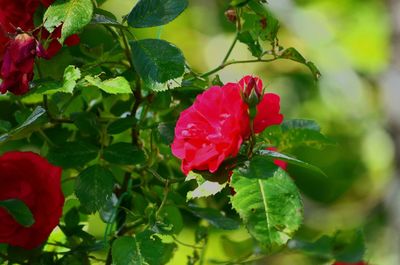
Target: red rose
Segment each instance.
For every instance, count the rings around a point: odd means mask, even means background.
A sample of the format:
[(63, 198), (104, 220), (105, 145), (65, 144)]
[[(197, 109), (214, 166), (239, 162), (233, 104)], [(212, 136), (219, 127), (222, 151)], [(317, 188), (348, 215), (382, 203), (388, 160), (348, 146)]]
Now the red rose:
[(0, 0), (0, 34), (4, 34), (6, 37), (8, 33), (16, 33), (16, 28), (20, 28), (24, 31), (31, 31), (34, 27), (33, 16), (35, 11), (38, 7), (41, 1), (37, 0)]
[(1, 67), (0, 72), (0, 76), (2, 80), (0, 87), (0, 92), (4, 94), (7, 90), (17, 95), (26, 93), (29, 89), (29, 83), (33, 77), (34, 60), (36, 55), (36, 49), (38, 48), (38, 44), (34, 37), (24, 33), (16, 36), (16, 38), (8, 42)]
[(181, 113), (175, 129), (175, 138), (172, 144), (172, 150), (173, 154), (182, 160), (182, 170), (186, 175), (191, 169), (216, 171), (225, 158), (232, 156), (236, 156), (243, 140), (242, 131), (243, 131), (242, 122), (248, 123), (248, 117), (245, 106), (241, 99), (237, 86), (231, 85), (226, 85), (223, 87), (214, 86), (198, 96), (193, 105)]
[[(34, 31), (33, 15), (41, 3), (47, 8), (55, 0), (0, 0), (0, 69), (1, 67), (0, 78), (3, 80), (0, 86), (0, 92), (3, 93), (9, 91), (15, 94), (20, 95), (29, 91), (29, 83), (33, 78), (33, 68), (35, 56), (43, 57), (48, 59), (54, 56), (62, 47), (58, 40), (61, 35), (61, 25), (52, 33), (48, 33), (46, 29), (39, 29), (32, 33), (36, 38), (47, 43), (48, 48), (44, 50), (37, 40), (27, 34), (20, 34), (14, 39), (11, 37), (17, 33)], [(77, 35), (73, 35), (65, 40), (66, 45), (70, 46), (78, 44), (80, 40)], [(36, 53), (36, 49), (41, 52)]]
[(61, 175), (61, 168), (53, 166), (40, 156), (31, 152), (9, 152), (0, 156), (0, 201), (11, 199), (18, 199), (23, 201), (29, 208), (34, 216), (35, 222), (31, 227), (24, 227), (19, 224), (2, 208), (0, 208), (0, 243), (4, 243), (29, 249), (35, 248), (45, 241), (54, 228), (56, 227), (62, 214), (62, 209), (64, 202), (64, 197), (62, 192), (60, 183)]
[[(241, 98), (240, 86), (239, 83), (250, 77), (246, 76), (238, 83), (228, 83), (222, 87), (214, 86), (198, 96), (193, 105), (181, 113), (175, 129), (175, 137), (171, 147), (174, 155), (182, 160), (181, 170), (186, 174), (191, 170), (209, 170), (212, 174), (216, 171), (222, 162), (227, 158), (236, 156), (243, 141), (250, 136), (250, 124), (249, 120), (248, 107)], [(258, 133), (265, 129), (269, 125), (282, 123), (283, 116), (279, 112), (279, 96), (272, 94), (265, 94), (257, 107), (258, 113), (255, 119), (254, 127)], [(262, 87), (262, 82), (257, 81), (257, 86), (260, 82)]]

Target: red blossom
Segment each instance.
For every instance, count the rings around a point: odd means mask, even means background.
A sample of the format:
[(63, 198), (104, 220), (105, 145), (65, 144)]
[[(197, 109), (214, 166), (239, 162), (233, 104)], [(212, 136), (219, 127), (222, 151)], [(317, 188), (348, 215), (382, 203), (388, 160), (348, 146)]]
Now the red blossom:
[(44, 242), (52, 231), (57, 225), (62, 214), (62, 209), (64, 202), (64, 197), (61, 188), (61, 168), (53, 166), (40, 156), (31, 152), (19, 152), (16, 151), (3, 154), (0, 158), (0, 200), (17, 199), (22, 200), (28, 207), (34, 216), (35, 222), (31, 227), (23, 227), (18, 223), (2, 208), (0, 208), (0, 243), (4, 243), (29, 249), (35, 248)]
[(0, 76), (2, 80), (0, 87), (0, 92), (5, 93), (9, 91), (17, 95), (23, 94), (29, 91), (29, 83), (33, 77), (33, 73), (34, 61), (38, 44), (35, 38), (25, 33), (16, 36), (15, 39), (9, 41), (6, 47), (6, 50), (4, 54), (2, 64), (0, 70)]
[[(59, 52), (62, 47), (58, 40), (61, 35), (62, 26), (57, 27), (51, 34), (44, 28), (39, 29), (32, 33), (39, 40), (45, 42), (47, 49), (43, 49), (34, 38), (27, 34), (21, 34), (21, 32), (30, 32), (34, 30), (33, 16), (36, 10), (41, 4), (47, 7), (55, 1), (53, 0), (0, 0), (0, 66), (1, 70), (0, 75), (2, 82), (0, 86), (0, 92), (3, 93), (9, 91), (17, 95), (23, 94), (29, 91), (29, 83), (33, 78), (33, 68), (35, 56), (37, 56), (49, 59)], [(70, 46), (75, 45), (79, 43), (79, 37), (75, 34), (65, 40), (65, 45)], [(17, 33), (18, 37), (14, 37)], [(37, 48), (38, 52), (34, 52)]]
[(186, 175), (191, 169), (204, 170), (208, 170), (213, 173), (227, 157), (236, 156), (243, 140), (241, 122), (248, 122), (248, 117), (245, 106), (235, 85), (227, 85), (223, 87), (213, 86), (197, 97), (193, 105), (181, 113), (175, 129), (175, 138), (172, 147), (173, 154), (182, 160), (182, 170)]
[(1, 30), (0, 34), (7, 36), (7, 34), (12, 33), (16, 33), (16, 29), (19, 28), (23, 31), (31, 31), (34, 27), (33, 16), (40, 3), (40, 0), (0, 0), (0, 24)]
[[(230, 157), (234, 157), (238, 154), (241, 143), (250, 136), (250, 124), (247, 104), (245, 104), (240, 95), (241, 83), (252, 77), (246, 76), (237, 83), (228, 83), (222, 87), (215, 86), (210, 88), (198, 96), (193, 105), (181, 113), (175, 129), (175, 137), (171, 147), (174, 155), (182, 160), (181, 170), (186, 174), (191, 170), (208, 170), (213, 174), (225, 159)], [(258, 113), (255, 119), (254, 127), (257, 134), (270, 125), (282, 123), (283, 117), (279, 112), (279, 96), (272, 94), (265, 94), (257, 107)], [(262, 81), (258, 79), (257, 86)]]

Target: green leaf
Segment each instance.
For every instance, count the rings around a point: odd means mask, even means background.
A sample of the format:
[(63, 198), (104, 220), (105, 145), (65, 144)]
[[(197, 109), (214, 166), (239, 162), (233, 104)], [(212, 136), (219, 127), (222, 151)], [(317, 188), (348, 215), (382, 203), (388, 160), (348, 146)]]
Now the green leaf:
[(73, 93), (74, 88), (76, 87), (76, 81), (80, 79), (81, 77), (81, 73), (80, 69), (75, 66), (71, 65), (70, 65), (65, 68), (63, 78), (63, 84), (62, 88), (57, 91), (58, 92)]
[(87, 76), (85, 76), (85, 79), (89, 84), (94, 86), (100, 89), (109, 94), (127, 94), (132, 93), (132, 91), (128, 81), (123, 77), (120, 76), (118, 77), (102, 81), (99, 77)]
[(291, 119), (289, 120), (285, 120), (281, 125), (283, 130), (298, 129), (307, 129), (315, 131), (320, 132), (320, 127), (316, 122), (312, 120), (298, 119)]
[(191, 200), (192, 199), (206, 197), (217, 194), (219, 192), (226, 186), (226, 183), (222, 184), (206, 180), (202, 182), (204, 183), (199, 184), (197, 188), (196, 187), (193, 191), (189, 191), (187, 194), (187, 200)]
[(88, 168), (81, 172), (78, 177), (76, 181), (75, 188), (75, 193), (85, 210), (92, 213), (100, 209), (105, 205), (112, 195), (114, 184), (114, 179), (113, 174), (109, 170), (98, 165), (96, 165)]
[(9, 200), (0, 201), (0, 207), (4, 208), (14, 219), (16, 221), (21, 225), (25, 227), (31, 227), (35, 222), (34, 217), (32, 213), (26, 204), (22, 201), (18, 199), (7, 199)]
[(136, 122), (136, 118), (132, 117), (129, 116), (129, 117), (122, 118), (115, 121), (110, 124), (107, 128), (107, 132), (110, 134), (118, 134), (123, 132), (131, 128)]
[(319, 127), (311, 129), (299, 127), (297, 128), (291, 125), (287, 124), (283, 124), (280, 126), (271, 126), (261, 133), (259, 138), (264, 142), (267, 142), (278, 149), (283, 152), (287, 152), (289, 150), (293, 150), (299, 147), (307, 147), (312, 148), (318, 150), (322, 150), (326, 148), (335, 144), (336, 143), (319, 132)]
[(120, 143), (113, 144), (104, 149), (103, 154), (104, 159), (111, 163), (117, 164), (128, 165), (140, 164), (145, 162), (145, 155), (143, 151), (137, 147), (132, 145), (131, 143), (127, 143), (119, 142)]
[(174, 205), (170, 204), (172, 205), (167, 205), (163, 207), (161, 211), (159, 212), (158, 217), (161, 217), (163, 222), (166, 226), (171, 226), (171, 228), (170, 233), (175, 234), (179, 234), (182, 230), (184, 228), (184, 224), (181, 212), (180, 212), (179, 208)]
[(71, 168), (83, 166), (97, 157), (99, 152), (98, 148), (90, 144), (83, 142), (67, 142), (60, 146), (50, 148), (49, 152), (47, 156), (49, 162), (58, 166), (65, 168)]
[(159, 133), (160, 133), (161, 139), (161, 140), (163, 143), (168, 145), (172, 143), (174, 139), (175, 135), (174, 131), (175, 127), (175, 123), (160, 123), (157, 128)]
[(78, 113), (72, 113), (71, 118), (78, 129), (84, 134), (94, 136), (98, 136), (99, 132), (100, 125), (95, 114), (91, 112), (82, 112)]
[(231, 6), (236, 7), (234, 6), (240, 7), (245, 5), (249, 2), (251, 1), (249, 0), (232, 0), (230, 3)]
[(72, 65), (70, 65), (65, 68), (63, 78), (63, 83), (57, 81), (51, 80), (39, 80), (33, 82), (34, 88), (31, 92), (24, 96), (24, 101), (30, 102), (30, 100), (35, 101), (35, 98), (39, 95), (49, 95), (60, 92), (63, 93), (68, 93), (72, 94), (76, 86), (77, 82), (81, 77), (80, 69)]
[(11, 130), (7, 133), (0, 136), (0, 143), (5, 142), (9, 140), (13, 140), (20, 139), (25, 137), (34, 131), (40, 128), (40, 127), (46, 120), (46, 110), (44, 109), (40, 106), (39, 106), (34, 109), (34, 110), (19, 126)]
[(234, 230), (239, 228), (240, 224), (235, 220), (227, 217), (221, 212), (215, 209), (211, 208), (201, 208), (195, 205), (189, 205), (189, 209), (194, 215), (198, 217), (206, 220), (211, 224), (217, 228), (227, 230)]
[(135, 41), (130, 42), (133, 58), (133, 63), (135, 68), (144, 80), (151, 80), (156, 82), (163, 83), (169, 80), (182, 76), (184, 72), (185, 59), (181, 51), (175, 46), (167, 41), (156, 39), (147, 39), (143, 40)]
[(363, 233), (359, 230), (352, 231), (340, 231), (334, 236), (335, 241), (333, 249), (334, 256), (337, 261), (346, 262), (350, 263), (355, 262), (362, 260), (366, 250)]
[[(206, 197), (217, 194), (218, 192), (222, 191), (225, 186), (226, 186), (227, 182), (226, 180), (220, 183), (216, 181), (208, 180), (204, 178), (204, 172), (202, 176), (202, 174), (191, 171), (187, 176), (185, 180), (185, 181), (196, 180), (198, 187), (193, 190), (188, 192), (186, 197), (187, 201), (191, 200), (192, 199)], [(218, 172), (214, 174), (210, 174), (214, 177), (219, 178), (218, 173)]]
[(249, 31), (243, 31), (238, 34), (238, 40), (243, 43), (246, 44), (249, 50), (253, 56), (259, 58), (262, 56), (263, 50), (259, 42), (258, 38), (254, 38), (250, 33)]
[(273, 176), (275, 172), (278, 168), (279, 167), (272, 162), (269, 158), (261, 156), (254, 156), (251, 160), (246, 162), (244, 166), (243, 166), (238, 169), (242, 177), (251, 178), (268, 178)]
[(294, 239), (289, 242), (288, 247), (295, 250), (300, 250), (306, 254), (320, 258), (330, 259), (330, 260), (334, 259), (338, 261), (349, 263), (357, 262), (363, 259), (365, 251), (365, 245), (363, 233), (359, 230), (352, 230), (348, 231), (338, 231), (332, 236), (323, 235), (323, 236), (312, 242), (307, 241), (300, 239)]
[(166, 244), (162, 242), (160, 238), (150, 231), (147, 230), (137, 235), (134, 235), (131, 237), (126, 236), (118, 238), (113, 242), (112, 249), (113, 264), (118, 265), (156, 265), (165, 264), (169, 261), (176, 246), (175, 244)]
[(295, 48), (291, 47), (283, 51), (279, 57), (280, 58), (289, 59), (298, 62), (307, 66), (314, 76), (315, 79), (319, 79), (321, 76), (321, 74), (317, 67), (316, 67), (314, 63), (311, 62), (306, 60)]
[(112, 256), (114, 265), (140, 265), (149, 264), (144, 261), (144, 257), (141, 254), (140, 246), (137, 241), (135, 236), (131, 237), (125, 236), (124, 237), (120, 237), (116, 239), (112, 245)]
[(291, 179), (284, 170), (280, 169), (275, 171), (274, 175), (267, 178), (263, 175), (258, 178), (247, 178), (242, 176), (239, 170), (235, 170), (232, 175), (231, 184), (236, 193), (231, 198), (232, 207), (237, 211), (244, 222), (250, 234), (265, 247), (270, 251), (277, 249), (286, 243), (300, 226), (303, 218), (303, 205), (297, 188)]
[[(280, 25), (278, 20), (274, 16), (271, 11), (266, 8), (266, 6), (257, 1), (250, 1), (249, 6), (258, 16), (253, 15), (255, 14), (245, 14), (243, 16), (250, 15), (250, 20), (251, 22), (250, 26), (260, 39), (264, 41), (268, 41), (272, 42), (276, 40)], [(249, 17), (247, 16), (246, 20), (242, 28), (248, 27), (245, 25)]]
[(139, 28), (150, 27), (158, 26), (166, 24), (172, 21), (184, 11), (188, 5), (188, 0), (140, 0), (134, 7), (128, 16), (127, 20), (129, 25), (135, 28)]
[(0, 133), (4, 133), (8, 132), (11, 128), (12, 126), (10, 122), (9, 121), (1, 120), (0, 121)]
[(91, 21), (93, 12), (93, 5), (91, 0), (56, 0), (46, 11), (44, 15), (44, 26), (51, 34), (57, 26), (63, 25), (62, 26), (61, 36), (59, 40), (62, 44), (66, 38), (71, 35), (79, 31)]
[(65, 214), (64, 219), (65, 224), (67, 227), (74, 228), (78, 226), (80, 221), (80, 217), (78, 209), (75, 207), (73, 207)]
[(44, 109), (40, 106), (39, 106), (34, 109), (34, 110), (23, 123), (13, 130), (16, 131), (20, 131), (35, 124), (46, 114), (46, 110)]
[(333, 257), (332, 252), (333, 242), (334, 240), (330, 237), (326, 236), (322, 236), (313, 242), (311, 242), (295, 239), (289, 241), (288, 246), (291, 249), (300, 250), (305, 253), (312, 256), (316, 256), (322, 258), (332, 259)]
[(270, 158), (270, 160), (279, 159), (277, 160), (282, 160), (290, 164), (296, 165), (315, 172), (326, 177), (328, 177), (326, 175), (322, 170), (315, 166), (302, 161), (288, 156), (274, 151), (266, 150), (260, 150), (259, 153), (261, 155)]

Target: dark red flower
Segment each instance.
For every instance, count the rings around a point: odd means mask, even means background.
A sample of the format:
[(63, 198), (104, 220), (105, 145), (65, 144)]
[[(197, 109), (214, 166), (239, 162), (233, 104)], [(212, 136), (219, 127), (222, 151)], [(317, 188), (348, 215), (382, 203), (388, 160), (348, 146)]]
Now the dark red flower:
[[(239, 84), (250, 76), (246, 76), (238, 83), (228, 83), (222, 87), (214, 86), (198, 96), (193, 105), (181, 113), (175, 129), (175, 137), (171, 147), (174, 155), (182, 160), (181, 170), (186, 174), (191, 170), (209, 170), (212, 174), (216, 171), (222, 162), (227, 158), (236, 156), (243, 141), (250, 136), (250, 124), (247, 104), (242, 99)], [(282, 123), (283, 116), (279, 112), (279, 96), (272, 94), (265, 94), (257, 108), (258, 112), (254, 122), (255, 133), (259, 133), (269, 125)]]
[(43, 157), (31, 152), (9, 152), (0, 156), (0, 201), (11, 199), (17, 199), (21, 200), (28, 206), (34, 217), (35, 223), (30, 227), (24, 227), (17, 223), (6, 210), (0, 207), (0, 243), (4, 243), (29, 249), (35, 248), (44, 242), (52, 231), (57, 225), (62, 214), (62, 209), (64, 202), (64, 197), (62, 192), (60, 183), (61, 177), (61, 168), (51, 165)]
[(40, 3), (40, 0), (12, 0), (14, 1), (6, 0), (0, 0), (0, 33), (6, 36), (10, 33), (16, 33), (16, 29), (19, 28), (23, 31), (31, 31), (34, 27), (33, 16)]
[(46, 7), (50, 6), (55, 0), (41, 0), (41, 3)]
[(9, 91), (17, 95), (23, 94), (29, 91), (29, 83), (33, 77), (34, 60), (36, 55), (36, 50), (39, 45), (35, 39), (35, 38), (25, 33), (18, 35), (13, 39), (8, 42), (0, 70), (0, 76), (2, 80), (0, 87), (0, 92), (5, 93)]
[[(27, 34), (21, 34), (21, 32), (29, 32), (34, 30), (33, 16), (37, 8), (41, 4), (47, 7), (55, 1), (53, 0), (16, 0), (12, 1), (6, 0), (0, 0), (0, 66), (1, 70), (0, 75), (3, 81), (0, 87), (0, 92), (3, 93), (9, 91), (17, 95), (23, 94), (29, 91), (29, 83), (33, 78), (33, 68), (35, 56), (51, 59), (62, 47), (58, 40), (61, 35), (62, 26), (57, 27), (51, 34), (45, 29), (41, 28), (32, 33), (40, 41), (46, 43), (46, 50), (34, 38)], [(68, 47), (79, 43), (79, 38), (76, 34), (69, 37), (64, 41)], [(18, 37), (14, 37), (17, 33)], [(34, 52), (37, 48), (38, 52)]]

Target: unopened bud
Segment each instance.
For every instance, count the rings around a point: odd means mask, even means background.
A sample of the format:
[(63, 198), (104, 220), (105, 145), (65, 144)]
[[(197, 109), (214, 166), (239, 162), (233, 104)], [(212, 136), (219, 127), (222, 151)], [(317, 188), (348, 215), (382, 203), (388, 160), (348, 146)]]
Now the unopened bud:
[(241, 91), (242, 97), (245, 103), (250, 107), (258, 105), (258, 104), (261, 100), (263, 95), (263, 90), (258, 78), (250, 77), (250, 79), (248, 79), (248, 81), (243, 84), (242, 85)]
[(237, 20), (237, 15), (235, 10), (233, 9), (229, 9), (227, 10), (226, 10), (224, 14), (225, 14), (226, 17), (230, 22), (235, 23)]

